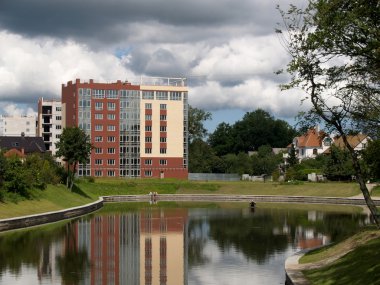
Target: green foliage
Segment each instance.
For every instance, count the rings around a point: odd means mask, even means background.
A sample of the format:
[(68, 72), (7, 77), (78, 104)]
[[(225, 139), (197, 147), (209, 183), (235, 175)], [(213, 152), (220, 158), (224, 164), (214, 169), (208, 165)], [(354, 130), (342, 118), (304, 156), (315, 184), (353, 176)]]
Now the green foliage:
[(294, 144), (292, 144), (290, 150), (289, 155), (287, 159), (287, 163), (288, 163), (290, 167), (292, 167), (298, 163), (298, 158), (297, 158)]
[(367, 147), (363, 152), (363, 160), (367, 167), (369, 172), (369, 176), (373, 179), (380, 179), (380, 139), (377, 140), (371, 141), (370, 141)]
[[(90, 156), (91, 151), (92, 147), (89, 136), (81, 129), (77, 127), (71, 127), (63, 129), (60, 140), (56, 145), (58, 150), (56, 154), (57, 157), (63, 157), (63, 160), (67, 162), (67, 187), (72, 189), (74, 181), (74, 175), (76, 171), (76, 167), (78, 163), (86, 163)], [(70, 173), (70, 168), (72, 168), (72, 173)]]
[(29, 194), (28, 190), (31, 188), (30, 179), (30, 173), (27, 168), (25, 168), (20, 158), (16, 156), (12, 156), (7, 159), (6, 168), (4, 174), (4, 187), (6, 191), (16, 193), (21, 195), (28, 198)]
[(219, 124), (215, 131), (209, 136), (209, 142), (211, 146), (216, 152), (217, 155), (225, 155), (229, 153), (233, 153), (246, 152), (256, 150), (261, 146), (265, 145), (269, 145), (272, 147), (286, 147), (292, 140), (296, 133), (294, 129), (289, 126), (285, 121), (275, 119), (267, 112), (258, 108), (256, 111), (246, 113), (242, 119), (231, 126), (225, 123)]
[(205, 111), (201, 109), (196, 108), (189, 106), (188, 117), (188, 126), (189, 138), (189, 142), (191, 142), (197, 139), (201, 140), (207, 135), (207, 131), (204, 126), (203, 123), (208, 120), (211, 120), (212, 116), (210, 112)]
[(232, 152), (232, 151), (234, 147), (234, 138), (233, 127), (228, 124), (223, 122), (219, 124), (213, 133), (209, 135), (209, 137), (208, 141), (218, 156), (222, 156)]
[(265, 145), (267, 146), (263, 146), (259, 147), (257, 154), (255, 154), (251, 156), (252, 164), (252, 174), (255, 175), (262, 175), (264, 174), (269, 175), (275, 171), (278, 170), (279, 165), (282, 161), (282, 154), (275, 155), (272, 151), (272, 147)]
[(42, 155), (32, 154), (23, 159), (22, 159), (17, 156), (12, 156), (7, 158), (1, 155), (0, 162), (1, 171), (2, 187), (3, 191), (2, 198), (9, 201), (18, 202), (22, 197), (31, 198), (31, 189), (45, 189), (48, 183), (56, 184), (60, 181), (59, 172), (58, 173), (59, 166), (56, 165), (50, 154)]
[(323, 171), (326, 176), (329, 180), (336, 181), (347, 180), (345, 181), (351, 180), (352, 176), (355, 175), (355, 171), (354, 171), (350, 155), (348, 151), (339, 149), (338, 147), (332, 146), (331, 149), (331, 154), (327, 157), (325, 165)]
[(323, 170), (327, 160), (327, 156), (322, 155), (318, 155), (315, 159), (306, 159), (302, 160), (299, 164), (294, 165), (290, 167), (286, 170), (286, 180), (290, 180), (307, 181), (308, 175), (309, 174), (314, 173), (319, 174), (323, 174)]
[(189, 171), (193, 173), (219, 173), (224, 171), (223, 161), (217, 156), (215, 154), (211, 147), (205, 142), (200, 139), (195, 139), (190, 143), (189, 150)]

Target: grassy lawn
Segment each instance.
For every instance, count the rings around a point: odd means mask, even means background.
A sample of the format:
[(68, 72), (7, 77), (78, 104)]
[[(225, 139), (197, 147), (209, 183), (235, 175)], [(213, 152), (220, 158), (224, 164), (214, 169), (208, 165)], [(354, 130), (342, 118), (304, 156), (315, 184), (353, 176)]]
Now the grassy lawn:
[(380, 237), (380, 230), (369, 230), (359, 233), (338, 244), (317, 250), (301, 258), (301, 262), (311, 262), (320, 261), (326, 258), (331, 257), (352, 248), (356, 248), (334, 262), (321, 268), (304, 271), (305, 276), (310, 280), (312, 285), (327, 284), (365, 284), (367, 285), (380, 284), (380, 266), (379, 259)]
[(380, 185), (375, 187), (374, 187), (371, 192), (371, 195), (377, 197), (379, 197), (380, 195)]
[(38, 190), (34, 190), (32, 194), (33, 199), (20, 201), (16, 204), (10, 202), (0, 203), (0, 218), (12, 217), (45, 212), (67, 208), (84, 204), (97, 200), (99, 196), (114, 195), (139, 194), (145, 194), (152, 192), (171, 194), (218, 194), (231, 195), (235, 194), (252, 195), (275, 195), (300, 196), (349, 197), (360, 193), (357, 184), (353, 183), (312, 183), (286, 184), (267, 182), (268, 183), (243, 181), (233, 182), (198, 182), (183, 180), (166, 179), (162, 180), (156, 179), (136, 179), (132, 180), (114, 179), (97, 179), (93, 184), (85, 180), (79, 180), (72, 192), (68, 191), (64, 185), (49, 185), (47, 189), (42, 191)]

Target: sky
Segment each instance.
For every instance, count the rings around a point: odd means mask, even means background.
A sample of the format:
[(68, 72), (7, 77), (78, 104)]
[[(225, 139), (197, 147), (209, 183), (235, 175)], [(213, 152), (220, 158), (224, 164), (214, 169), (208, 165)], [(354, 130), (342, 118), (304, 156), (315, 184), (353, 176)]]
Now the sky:
[(276, 76), (275, 71), (285, 68), (290, 59), (274, 30), (281, 21), (279, 13), (276, 9), (277, 4), (285, 9), (292, 3), (303, 8), (306, 0), (149, 0), (16, 0), (0, 0), (0, 115), (30, 115), (36, 113), (38, 97), (60, 99), (61, 85), (79, 77), (83, 82), (92, 79), (98, 81), (113, 82), (119, 79), (135, 82), (142, 76), (163, 77), (186, 77), (189, 88), (189, 104), (213, 113), (213, 120), (205, 124), (211, 132), (220, 122), (234, 123), (246, 113), (261, 108), (277, 118), (283, 119), (292, 124), (297, 113), (308, 107), (301, 104), (302, 94), (298, 91), (281, 92), (279, 85), (289, 79), (286, 74)]

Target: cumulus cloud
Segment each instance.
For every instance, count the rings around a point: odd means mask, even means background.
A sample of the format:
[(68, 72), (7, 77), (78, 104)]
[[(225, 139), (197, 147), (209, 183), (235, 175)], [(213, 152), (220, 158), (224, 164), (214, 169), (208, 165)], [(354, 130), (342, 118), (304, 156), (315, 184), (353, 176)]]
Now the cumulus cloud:
[[(303, 95), (294, 91), (284, 95), (277, 86), (287, 78), (274, 75), (275, 71), (284, 67), (289, 59), (273, 31), (281, 17), (275, 8), (277, 1), (246, 0), (197, 0), (184, 2), (176, 0), (159, 1), (153, 0), (115, 0), (111, 1), (91, 0), (60, 0), (47, 2), (43, 0), (4, 0), (0, 12), (0, 107), (3, 113), (17, 111), (28, 112), (28, 108), (36, 109), (38, 97), (59, 98), (62, 83), (78, 78), (86, 80), (91, 78), (100, 81), (130, 80), (142, 76), (187, 77), (190, 90), (190, 104), (208, 110), (239, 109), (247, 112), (262, 107), (276, 116), (293, 118), (300, 109), (299, 102)], [(301, 5), (307, 0), (280, 0), (283, 7), (291, 3)], [(5, 110), (5, 104), (14, 104), (15, 110)]]
[(61, 84), (76, 78), (81, 78), (85, 79), (92, 78), (108, 81), (117, 78), (126, 78), (129, 72), (123, 67), (120, 61), (116, 56), (103, 52), (94, 52), (89, 50), (86, 46), (70, 41), (61, 41), (48, 38), (43, 38), (38, 40), (25, 38), (18, 35), (12, 34), (5, 32), (0, 32), (0, 42), (7, 43), (0, 46), (1, 61), (0, 76), (0, 101), (10, 101), (22, 103), (36, 103), (39, 97), (60, 98), (61, 88)]

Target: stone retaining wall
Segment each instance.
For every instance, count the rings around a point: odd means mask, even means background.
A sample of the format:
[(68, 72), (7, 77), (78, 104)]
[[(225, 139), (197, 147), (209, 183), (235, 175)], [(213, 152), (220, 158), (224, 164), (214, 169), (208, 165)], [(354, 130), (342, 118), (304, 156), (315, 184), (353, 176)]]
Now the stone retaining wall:
[(28, 227), (59, 221), (76, 217), (90, 213), (99, 209), (103, 207), (103, 199), (101, 198), (97, 201), (92, 203), (77, 207), (67, 209), (58, 211), (50, 212), (45, 213), (13, 218), (0, 220), (0, 232), (2, 231), (11, 230)]

